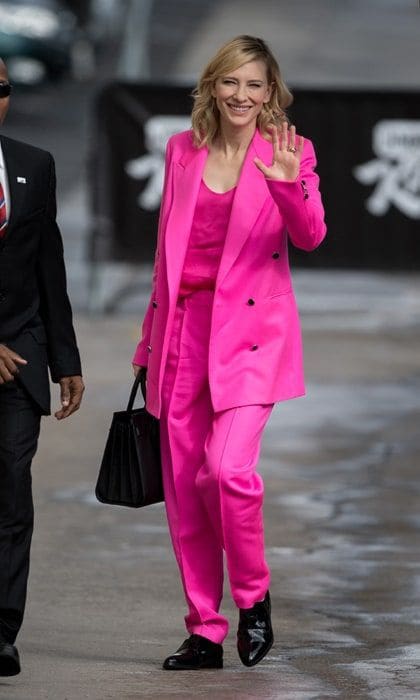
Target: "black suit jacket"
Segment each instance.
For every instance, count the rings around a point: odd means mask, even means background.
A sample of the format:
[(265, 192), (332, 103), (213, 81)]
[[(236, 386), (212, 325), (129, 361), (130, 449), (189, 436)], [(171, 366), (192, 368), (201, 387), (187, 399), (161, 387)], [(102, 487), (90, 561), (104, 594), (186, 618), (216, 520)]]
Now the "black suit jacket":
[(54, 162), (51, 153), (0, 135), (1, 144), (10, 189), (11, 212), (6, 234), (0, 241), (0, 342), (15, 350), (29, 362), (26, 366), (20, 366), (19, 378), (37, 403), (42, 413), (50, 414), (50, 397), (48, 375), (49, 365), (52, 381), (57, 382), (61, 377), (81, 374), (80, 360), (73, 328), (71, 308), (66, 289), (66, 279), (61, 235), (56, 222), (56, 183)]

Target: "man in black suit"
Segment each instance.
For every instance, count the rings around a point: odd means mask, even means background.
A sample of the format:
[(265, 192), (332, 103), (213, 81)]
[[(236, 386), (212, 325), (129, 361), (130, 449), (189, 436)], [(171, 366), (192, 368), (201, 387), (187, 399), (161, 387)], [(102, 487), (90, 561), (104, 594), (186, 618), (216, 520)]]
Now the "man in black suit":
[[(79, 357), (72, 321), (72, 312), (66, 289), (66, 280), (61, 236), (56, 221), (55, 171), (53, 157), (47, 152), (0, 135), (0, 676), (16, 675), (20, 670), (19, 654), (14, 644), (23, 619), (26, 595), (31, 537), (33, 528), (33, 508), (31, 482), (31, 462), (36, 451), (41, 415), (50, 413), (48, 366), (53, 380), (61, 386), (61, 408), (55, 414), (57, 419), (62, 420), (79, 408), (84, 388)], [(0, 59), (0, 126), (6, 115), (9, 104), (10, 85), (5, 64)]]

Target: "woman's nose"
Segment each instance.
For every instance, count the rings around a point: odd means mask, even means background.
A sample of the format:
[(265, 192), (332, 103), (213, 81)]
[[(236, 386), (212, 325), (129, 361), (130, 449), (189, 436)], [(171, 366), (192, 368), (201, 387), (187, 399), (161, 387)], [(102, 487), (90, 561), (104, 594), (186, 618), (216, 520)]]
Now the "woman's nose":
[(247, 89), (245, 85), (238, 85), (236, 90), (235, 93), (235, 98), (239, 101), (245, 101), (247, 98)]

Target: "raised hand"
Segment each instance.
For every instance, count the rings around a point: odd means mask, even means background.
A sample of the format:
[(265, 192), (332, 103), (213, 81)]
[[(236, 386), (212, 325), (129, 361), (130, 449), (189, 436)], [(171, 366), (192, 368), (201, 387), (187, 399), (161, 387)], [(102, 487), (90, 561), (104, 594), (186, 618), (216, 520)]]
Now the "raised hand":
[(288, 127), (286, 120), (281, 127), (271, 126), (271, 135), (273, 146), (273, 161), (271, 166), (267, 166), (258, 158), (254, 158), (255, 165), (259, 168), (266, 178), (281, 181), (295, 181), (298, 175), (300, 162), (303, 150), (304, 138), (296, 136), (296, 130), (295, 126)]

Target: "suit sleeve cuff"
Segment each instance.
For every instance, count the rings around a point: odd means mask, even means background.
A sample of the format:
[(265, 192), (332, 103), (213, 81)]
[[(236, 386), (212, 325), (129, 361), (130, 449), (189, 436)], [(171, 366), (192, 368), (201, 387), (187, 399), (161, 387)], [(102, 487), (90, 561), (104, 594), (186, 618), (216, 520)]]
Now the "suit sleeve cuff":
[(294, 181), (280, 181), (267, 179), (267, 184), (270, 192), (273, 198), (281, 209), (288, 210), (290, 207), (303, 206), (304, 200), (308, 198), (308, 194), (305, 181), (299, 178)]
[(58, 383), (61, 379), (65, 377), (78, 376), (82, 376), (82, 370), (80, 364), (74, 364), (76, 365), (63, 367), (57, 366), (50, 366), (50, 371), (51, 379), (53, 383)]
[(137, 348), (133, 357), (132, 362), (133, 364), (142, 366), (147, 367), (148, 363), (149, 355), (149, 351), (147, 347), (141, 342), (137, 347)]

